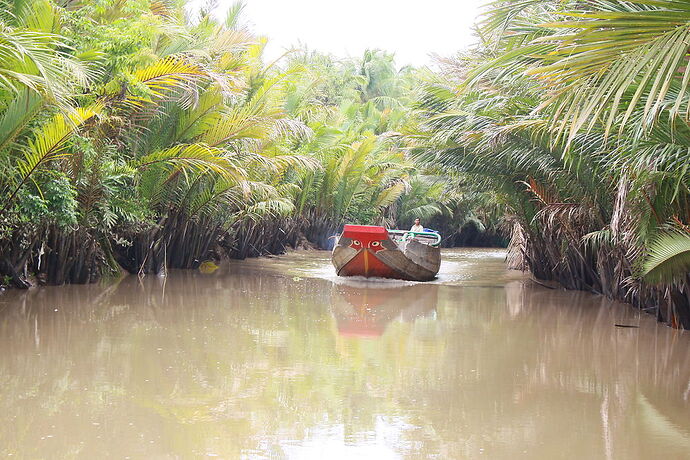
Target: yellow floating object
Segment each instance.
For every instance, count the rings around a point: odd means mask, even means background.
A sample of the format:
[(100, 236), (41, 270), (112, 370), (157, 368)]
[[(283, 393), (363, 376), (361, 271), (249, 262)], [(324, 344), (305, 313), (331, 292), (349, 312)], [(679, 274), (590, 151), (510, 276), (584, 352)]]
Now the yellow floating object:
[(200, 264), (199, 269), (200, 272), (206, 274), (210, 274), (217, 270), (220, 267), (211, 261), (205, 261)]

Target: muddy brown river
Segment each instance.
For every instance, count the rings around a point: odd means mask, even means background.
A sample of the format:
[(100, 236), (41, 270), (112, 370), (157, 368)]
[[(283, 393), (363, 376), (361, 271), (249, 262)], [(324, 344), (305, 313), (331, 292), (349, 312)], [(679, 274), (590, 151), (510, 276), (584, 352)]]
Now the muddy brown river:
[(446, 250), (438, 281), (419, 283), (336, 278), (326, 252), (299, 252), (280, 257), (228, 262), (212, 273), (173, 270), (167, 278), (131, 276), (107, 285), (53, 287), (0, 293), (0, 454), (1, 458), (168, 459), (186, 458), (309, 459), (619, 459), (690, 458), (690, 335), (657, 324), (652, 317), (593, 294), (546, 289), (503, 267), (503, 252), (495, 250)]

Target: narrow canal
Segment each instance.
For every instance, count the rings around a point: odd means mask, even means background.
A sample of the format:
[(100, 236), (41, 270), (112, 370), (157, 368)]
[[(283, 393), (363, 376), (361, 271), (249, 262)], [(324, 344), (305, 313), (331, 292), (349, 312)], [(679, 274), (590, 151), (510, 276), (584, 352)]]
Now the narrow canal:
[(335, 278), (326, 252), (295, 253), (281, 257), (228, 262), (212, 273), (176, 270), (166, 278), (129, 276), (112, 285), (49, 287), (24, 292), (10, 291), (0, 294), (0, 412), (0, 455), (4, 458), (194, 458), (351, 459), (558, 458), (609, 459), (686, 458), (690, 449), (690, 335), (656, 324), (652, 317), (591, 294), (547, 289), (503, 268), (503, 252), (484, 250), (446, 250), (439, 280), (430, 283), (376, 282)]

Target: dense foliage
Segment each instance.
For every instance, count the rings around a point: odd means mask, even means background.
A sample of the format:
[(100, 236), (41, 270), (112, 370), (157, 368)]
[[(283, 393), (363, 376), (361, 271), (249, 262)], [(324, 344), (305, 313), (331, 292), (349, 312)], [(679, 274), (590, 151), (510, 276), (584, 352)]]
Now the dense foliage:
[(261, 57), (266, 40), (242, 26), (242, 3), (235, 4), (222, 22), (206, 11), (190, 14), (183, 2), (151, 0), (95, 0), (83, 2), (44, 0), (0, 0), (0, 277), (0, 283), (27, 287), (32, 277), (44, 283), (89, 282), (124, 269), (132, 273), (158, 273), (168, 268), (193, 268), (206, 259), (279, 253), (289, 246), (328, 246), (330, 238), (345, 221), (407, 227), (416, 216), (446, 233), (448, 244), (494, 244), (499, 230), (511, 236), (509, 261), (514, 268), (528, 269), (538, 278), (632, 302), (672, 325), (690, 328), (690, 154), (690, 72), (687, 43), (690, 26), (690, 7), (684, 0), (577, 1), (535, 0), (491, 2), (479, 26), (479, 47), (443, 63), (437, 73), (395, 66), (392, 55), (370, 50), (360, 59), (341, 60), (299, 49), (270, 64)]
[(690, 129), (690, 103), (687, 35), (690, 31), (690, 3), (678, 0), (583, 1), (529, 0), (491, 3), (479, 29), (483, 41), (477, 50), (447, 63), (446, 70), (428, 90), (421, 107), (424, 119), (415, 154), (420, 161), (471, 176), (499, 194), (508, 205), (512, 225), (511, 260), (514, 267), (529, 268), (538, 279), (555, 280), (568, 288), (589, 290), (627, 301), (656, 312), (659, 318), (675, 326), (690, 327)]
[[(233, 6), (222, 23), (207, 11), (190, 14), (179, 1), (109, 0), (74, 2), (2, 0), (0, 20), (0, 172), (0, 283), (28, 287), (32, 278), (44, 283), (89, 282), (124, 269), (132, 273), (158, 273), (168, 268), (192, 268), (209, 258), (240, 257), (282, 252), (287, 245), (329, 245), (329, 238), (345, 222), (397, 224), (400, 219), (406, 226), (416, 216), (452, 215), (445, 202), (455, 197), (445, 179), (424, 176), (404, 154), (407, 140), (401, 135), (413, 121), (412, 107), (420, 80), (415, 69), (396, 70), (392, 56), (378, 51), (367, 52), (361, 59), (338, 61), (330, 57), (303, 51), (292, 52), (276, 65), (261, 58), (266, 39), (253, 35), (241, 22), (242, 3)], [(450, 219), (456, 228), (463, 222)]]

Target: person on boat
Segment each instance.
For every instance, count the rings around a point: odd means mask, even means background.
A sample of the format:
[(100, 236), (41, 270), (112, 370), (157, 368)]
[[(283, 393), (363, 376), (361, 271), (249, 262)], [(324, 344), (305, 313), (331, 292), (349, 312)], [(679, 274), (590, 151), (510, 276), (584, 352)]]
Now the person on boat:
[(419, 218), (416, 218), (413, 225), (410, 230), (412, 232), (424, 232), (424, 227), (421, 225), (420, 220)]

